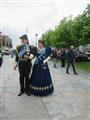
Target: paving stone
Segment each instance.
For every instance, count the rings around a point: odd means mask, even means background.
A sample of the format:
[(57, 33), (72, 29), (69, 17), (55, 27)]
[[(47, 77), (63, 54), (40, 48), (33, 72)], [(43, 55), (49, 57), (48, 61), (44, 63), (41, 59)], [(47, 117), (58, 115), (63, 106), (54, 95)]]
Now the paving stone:
[(51, 61), (50, 60), (49, 65), (53, 81), (55, 89), (54, 93), (51, 95), (46, 97), (42, 97), (28, 96), (25, 94), (23, 96), (19, 97), (17, 97), (17, 95), (19, 91), (19, 82), (18, 78), (19, 78), (18, 70), (16, 71), (13, 70), (14, 59), (11, 59), (10, 56), (5, 56), (4, 58), (4, 62), (2, 68), (0, 68), (0, 113), (0, 119), (3, 120), (89, 120), (90, 110), (90, 75), (80, 72), (79, 75), (75, 75), (71, 72), (70, 76), (65, 73), (65, 67), (63, 70), (60, 66), (60, 64), (59, 63), (57, 69), (53, 68), (53, 62)]

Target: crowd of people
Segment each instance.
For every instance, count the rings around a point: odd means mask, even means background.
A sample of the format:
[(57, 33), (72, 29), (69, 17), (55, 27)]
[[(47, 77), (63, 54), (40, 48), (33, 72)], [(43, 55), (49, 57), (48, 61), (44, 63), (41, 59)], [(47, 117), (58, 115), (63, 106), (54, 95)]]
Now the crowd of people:
[(75, 61), (76, 56), (77, 58), (76, 50), (75, 52), (74, 46), (70, 46), (70, 48), (68, 49), (54, 49), (53, 52), (53, 57), (52, 55), (54, 63), (54, 68), (57, 68), (57, 64), (58, 60), (61, 60), (61, 67), (65, 67), (66, 66), (66, 62), (67, 62), (66, 73), (69, 74), (69, 69), (71, 64), (72, 67), (75, 75), (76, 73), (76, 75), (79, 73), (77, 73), (74, 65)]

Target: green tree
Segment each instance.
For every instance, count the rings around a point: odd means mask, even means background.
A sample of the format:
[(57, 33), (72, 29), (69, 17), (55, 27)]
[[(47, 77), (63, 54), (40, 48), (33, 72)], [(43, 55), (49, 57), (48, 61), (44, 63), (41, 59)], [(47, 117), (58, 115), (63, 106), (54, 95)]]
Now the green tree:
[(64, 17), (56, 27), (55, 30), (53, 30), (51, 29), (46, 32), (42, 35), (42, 39), (44, 39), (47, 46), (61, 47), (66, 48), (71, 46), (69, 45), (73, 45), (77, 47), (81, 45), (83, 45), (90, 44), (90, 3), (81, 15), (79, 15), (73, 19), (72, 20), (72, 16), (68, 17), (70, 18)]

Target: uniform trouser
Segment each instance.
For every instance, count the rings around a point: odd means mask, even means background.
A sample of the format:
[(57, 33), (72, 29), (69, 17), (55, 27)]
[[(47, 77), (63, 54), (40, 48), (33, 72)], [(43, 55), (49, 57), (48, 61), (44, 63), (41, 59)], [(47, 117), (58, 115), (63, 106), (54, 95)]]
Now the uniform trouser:
[(75, 73), (76, 73), (75, 67), (73, 62), (68, 62), (68, 63), (67, 67), (66, 72), (69, 73), (70, 64), (72, 66), (74, 74)]
[(22, 92), (31, 90), (30, 89), (30, 81), (29, 77), (31, 70), (31, 62), (30, 61), (24, 62), (21, 61), (19, 64), (19, 68), (20, 78), (19, 77), (20, 84), (20, 89), (21, 87), (20, 91)]

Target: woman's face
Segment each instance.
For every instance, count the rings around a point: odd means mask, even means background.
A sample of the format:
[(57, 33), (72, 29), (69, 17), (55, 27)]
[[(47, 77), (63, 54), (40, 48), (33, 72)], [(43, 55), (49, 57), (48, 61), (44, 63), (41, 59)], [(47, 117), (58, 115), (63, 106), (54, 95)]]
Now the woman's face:
[(45, 46), (41, 43), (38, 43), (38, 47), (41, 49)]

